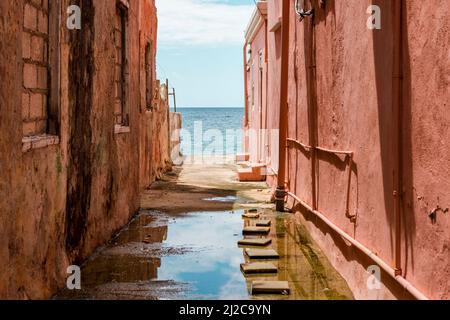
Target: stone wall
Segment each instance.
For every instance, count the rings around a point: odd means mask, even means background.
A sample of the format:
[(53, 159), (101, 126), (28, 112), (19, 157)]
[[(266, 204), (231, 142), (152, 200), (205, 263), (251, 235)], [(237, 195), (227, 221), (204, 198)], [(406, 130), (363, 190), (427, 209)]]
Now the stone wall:
[(171, 136), (170, 134), (171, 142), (171, 148), (170, 146), (171, 154), (171, 158), (174, 163), (181, 164), (182, 160), (181, 161), (182, 156), (181, 151), (181, 136), (180, 131), (182, 127), (182, 120), (181, 113), (177, 112), (171, 112), (170, 115), (170, 128)]
[[(33, 299), (48, 298), (65, 284), (67, 265), (80, 263), (108, 239), (138, 211), (140, 191), (151, 184), (164, 170), (170, 169), (169, 134), (165, 135), (160, 132), (169, 131), (167, 98), (160, 98), (161, 90), (156, 80), (155, 65), (157, 19), (154, 0), (130, 1), (120, 0), (120, 11), (127, 13), (124, 70), (119, 70), (116, 32), (118, 7), (115, 1), (71, 0), (40, 1), (23, 0), (13, 2), (4, 0), (0, 4), (0, 73), (2, 80), (0, 91), (0, 240), (0, 298), (21, 299)], [(66, 25), (66, 12), (69, 4), (79, 5), (82, 13), (82, 30), (67, 30)], [(122, 108), (116, 108), (118, 93), (116, 72), (123, 71)], [(146, 88), (152, 88), (153, 99), (148, 103), (144, 100)], [(142, 39), (153, 39), (151, 50)], [(146, 71), (152, 75), (150, 83), (146, 83)]]

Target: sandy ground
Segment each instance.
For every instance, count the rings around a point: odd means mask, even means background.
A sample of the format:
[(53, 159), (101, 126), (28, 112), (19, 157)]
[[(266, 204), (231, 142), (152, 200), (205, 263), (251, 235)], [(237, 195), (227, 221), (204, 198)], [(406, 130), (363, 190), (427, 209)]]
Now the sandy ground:
[(211, 211), (250, 208), (257, 204), (259, 208), (274, 208), (270, 202), (271, 192), (265, 182), (255, 183), (242, 183), (237, 180), (237, 170), (233, 157), (228, 156), (224, 157), (217, 157), (189, 158), (185, 159), (183, 166), (174, 167), (173, 171), (167, 174), (142, 194), (141, 209), (157, 210), (174, 214), (196, 211)]

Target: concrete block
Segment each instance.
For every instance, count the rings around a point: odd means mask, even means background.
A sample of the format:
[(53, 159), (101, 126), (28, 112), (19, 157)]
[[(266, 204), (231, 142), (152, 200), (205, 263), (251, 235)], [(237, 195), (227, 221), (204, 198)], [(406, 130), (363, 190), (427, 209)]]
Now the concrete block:
[(258, 213), (245, 213), (241, 216), (245, 217), (243, 218), (256, 219), (260, 217), (260, 214)]
[(260, 226), (267, 227), (271, 225), (271, 220), (265, 219), (264, 220), (260, 220), (256, 222), (256, 226)]
[(267, 262), (253, 262), (251, 263), (245, 263), (240, 265), (241, 269), (241, 271), (245, 274), (255, 274), (272, 273), (276, 273), (278, 272), (277, 268), (273, 263)]
[(289, 285), (287, 281), (267, 281), (257, 280), (252, 282), (251, 287), (251, 294), (289, 294), (290, 290)]
[(243, 234), (266, 234), (270, 232), (270, 227), (264, 227), (248, 226), (243, 229)]
[(245, 252), (248, 257), (252, 259), (278, 259), (279, 255), (275, 250), (271, 249), (252, 249), (249, 248), (245, 249)]
[(269, 245), (272, 241), (271, 239), (263, 238), (258, 238), (254, 239), (243, 239), (238, 241), (238, 245), (259, 246), (265, 246)]

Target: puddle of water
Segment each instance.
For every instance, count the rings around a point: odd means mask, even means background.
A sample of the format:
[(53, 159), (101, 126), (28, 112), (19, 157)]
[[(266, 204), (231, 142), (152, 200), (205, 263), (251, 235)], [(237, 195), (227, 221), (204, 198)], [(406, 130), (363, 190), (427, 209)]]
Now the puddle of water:
[(184, 297), (191, 299), (248, 299), (246, 282), (240, 271), (240, 264), (244, 262), (242, 251), (236, 244), (241, 236), (243, 223), (241, 216), (242, 212), (238, 210), (235, 214), (218, 212), (190, 214), (170, 226), (166, 246), (173, 247), (186, 245), (194, 250), (181, 255), (171, 255), (162, 257), (159, 279), (166, 280), (172, 280), (189, 283), (191, 289)]
[[(237, 241), (242, 238), (243, 225), (254, 225), (255, 219), (242, 219), (243, 209), (233, 212), (192, 213), (174, 218), (161, 213), (151, 212), (143, 212), (118, 234), (109, 245), (89, 259), (82, 269), (82, 291), (65, 290), (56, 296), (57, 299), (232, 299), (341, 299), (353, 298), (345, 282), (330, 265), (328, 261), (316, 250), (303, 229), (294, 223), (291, 215), (277, 215), (269, 210), (261, 214), (261, 218), (271, 219), (272, 225), (269, 236), (272, 240), (270, 247), (278, 251), (280, 259), (272, 262), (278, 267), (278, 275), (260, 275), (244, 277), (240, 270), (240, 264), (249, 260), (243, 253), (243, 249), (237, 246)], [(279, 280), (288, 281), (291, 288), (291, 294), (286, 296), (274, 295), (265, 295), (251, 296), (248, 289), (253, 279)]]
[(206, 198), (202, 200), (207, 201), (222, 202), (225, 203), (233, 203), (238, 201), (240, 199), (236, 196), (227, 196), (225, 197), (218, 197)]

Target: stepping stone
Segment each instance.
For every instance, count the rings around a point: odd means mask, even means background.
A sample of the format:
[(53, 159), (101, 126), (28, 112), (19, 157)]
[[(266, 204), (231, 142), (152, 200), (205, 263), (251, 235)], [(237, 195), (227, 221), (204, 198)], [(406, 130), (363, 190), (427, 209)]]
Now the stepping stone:
[(260, 217), (260, 214), (258, 213), (244, 213), (242, 216), (245, 218), (255, 219)]
[(243, 239), (238, 241), (238, 245), (242, 245), (257, 246), (265, 246), (269, 245), (272, 241), (271, 239), (263, 238), (258, 238), (256, 239)]
[(249, 258), (254, 259), (278, 259), (279, 255), (275, 250), (271, 249), (253, 249), (247, 248), (246, 247), (245, 252)]
[(271, 225), (271, 220), (260, 220), (256, 222), (256, 226), (263, 226), (267, 227)]
[(252, 263), (245, 263), (240, 265), (241, 269), (241, 271), (245, 274), (255, 274), (272, 273), (276, 273), (278, 272), (277, 268), (273, 263), (265, 262), (254, 262)]
[(257, 209), (253, 208), (251, 209), (245, 210), (249, 213), (257, 213)]
[(260, 227), (252, 226), (248, 226), (243, 228), (243, 234), (266, 234), (270, 232), (270, 227)]
[(257, 281), (253, 281), (251, 285), (251, 294), (286, 294), (286, 295), (290, 293), (290, 290), (289, 285), (287, 281), (263, 281), (259, 280)]

